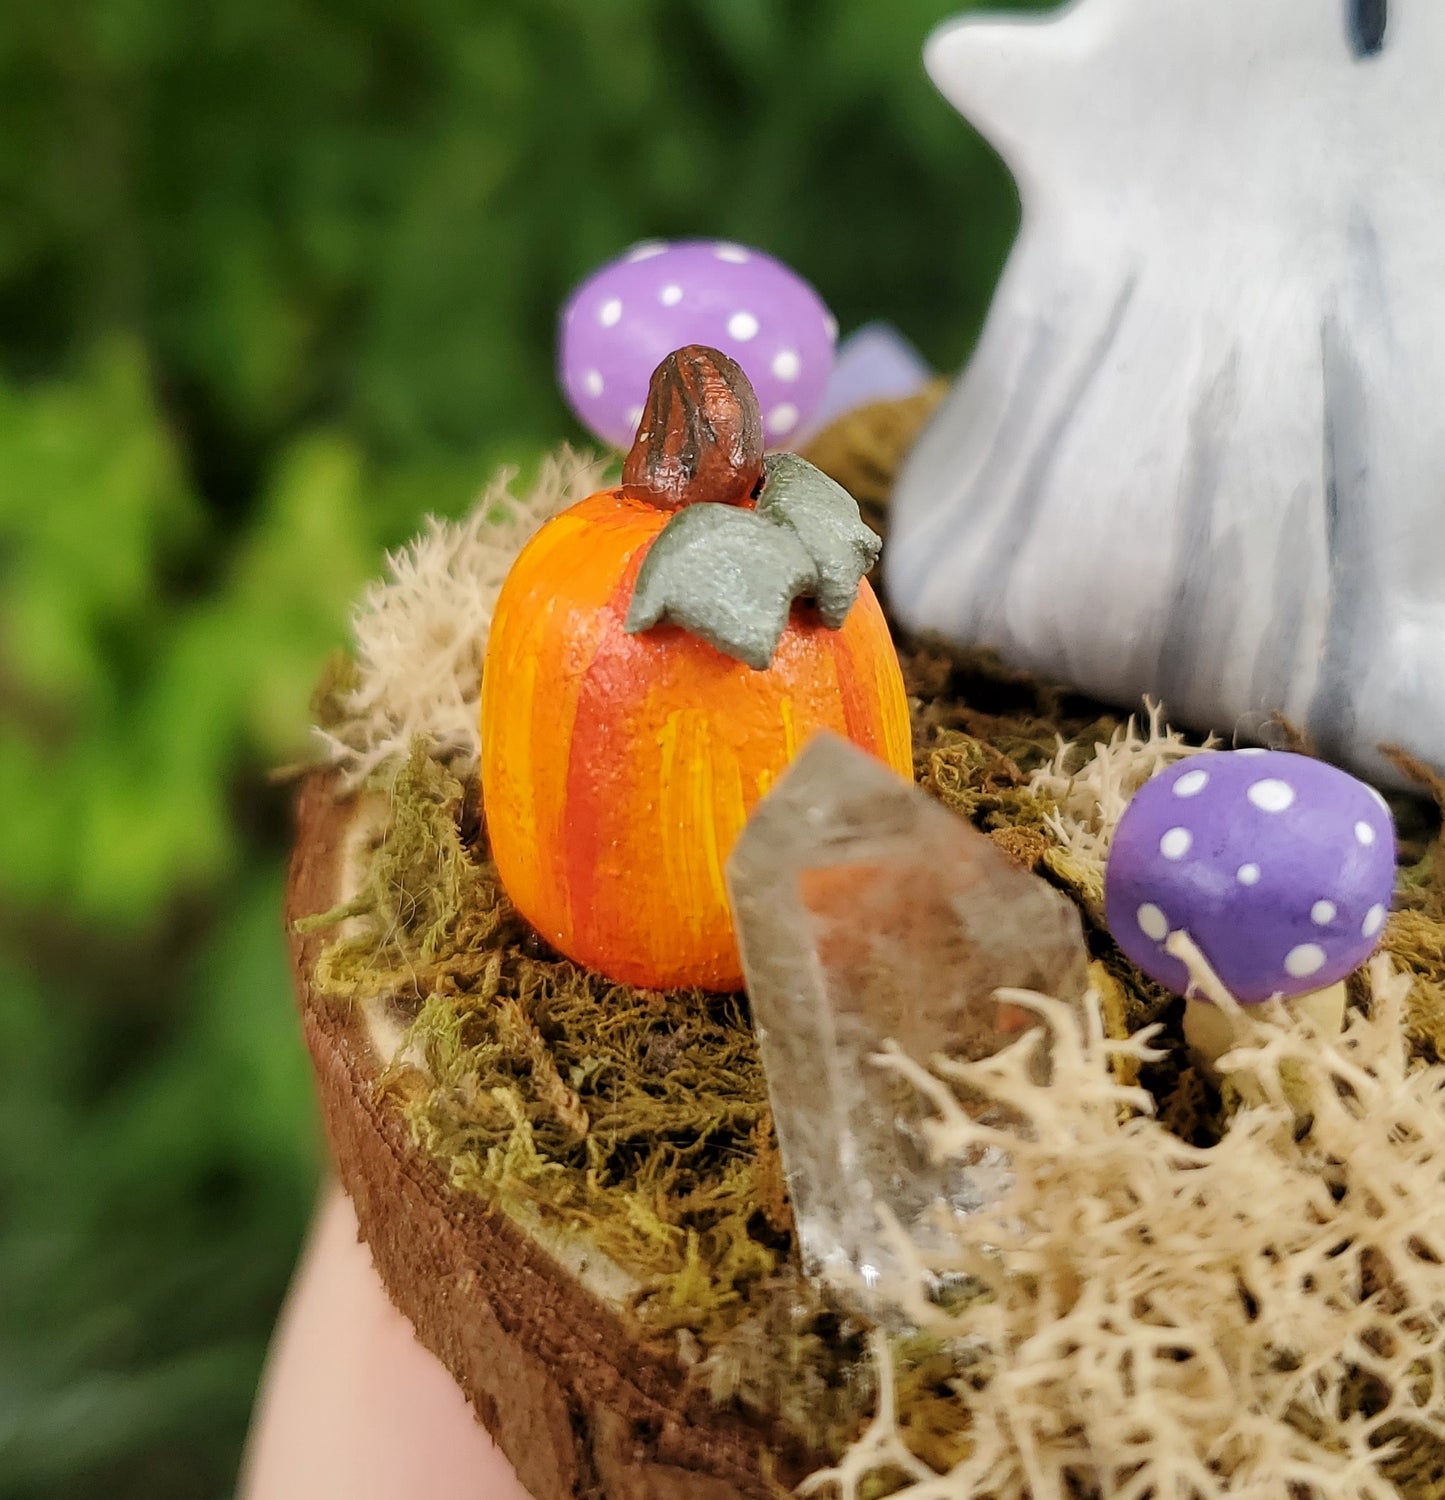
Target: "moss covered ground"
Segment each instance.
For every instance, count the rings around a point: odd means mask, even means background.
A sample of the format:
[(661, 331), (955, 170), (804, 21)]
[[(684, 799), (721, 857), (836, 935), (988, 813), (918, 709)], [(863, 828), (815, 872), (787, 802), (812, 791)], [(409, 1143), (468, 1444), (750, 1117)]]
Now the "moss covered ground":
[[(510, 906), (488, 857), (475, 784), (459, 779), (418, 745), (405, 765), (385, 772), (393, 818), (355, 900), (322, 920), (360, 919), (327, 951), (317, 980), (339, 1001), (394, 995), (412, 1012), (411, 1044), (425, 1067), (397, 1064), (385, 1078), (421, 1146), (445, 1167), (455, 1187), (592, 1242), (636, 1281), (635, 1318), (646, 1335), (669, 1344), (715, 1396), (778, 1417), (825, 1451), (837, 1449), (856, 1429), (873, 1396), (863, 1328), (798, 1274), (789, 1207), (745, 995), (641, 991), (613, 984), (548, 950)], [(1179, 1042), (1180, 1007), (1131, 966), (1093, 916), (1096, 880), (1050, 828), (1055, 806), (1029, 775), (1057, 761), (1061, 736), (1081, 767), (1122, 726), (1119, 715), (935, 643), (902, 650), (914, 717), (918, 783), (1080, 903), (1108, 1020), (1123, 1033), (1158, 1020), (1168, 1042)], [(1403, 851), (1398, 902), (1385, 942), (1419, 976), (1412, 1020), (1420, 1055), (1436, 1059), (1445, 1045), (1445, 912), (1435, 880), (1438, 819), (1423, 802), (1399, 802)], [(944, 1466), (963, 1440), (949, 1386), (959, 1373), (945, 1349), (921, 1337), (899, 1349), (900, 1411), (909, 1443), (930, 1462)], [(1217, 1138), (1226, 1104), (1174, 1046), (1142, 1075), (1164, 1121), (1198, 1144)]]

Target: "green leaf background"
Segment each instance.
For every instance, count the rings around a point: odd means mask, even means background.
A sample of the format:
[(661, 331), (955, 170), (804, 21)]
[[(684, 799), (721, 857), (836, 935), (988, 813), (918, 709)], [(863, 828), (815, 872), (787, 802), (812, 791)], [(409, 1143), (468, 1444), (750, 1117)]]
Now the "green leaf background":
[(305, 754), (308, 693), (361, 585), (427, 512), (459, 514), (499, 461), (527, 462), (575, 430), (552, 380), (555, 311), (574, 281), (639, 237), (712, 234), (765, 247), (810, 277), (847, 327), (883, 316), (947, 370), (966, 355), (1017, 221), (1008, 175), (926, 83), (917, 55), (928, 30), (961, 6), (945, 0), (126, 0), (53, 0), (0, 7), (0, 1266), (0, 1498), (229, 1495), (260, 1361), (319, 1178), (321, 1155), (279, 930), (288, 799), (266, 773)]

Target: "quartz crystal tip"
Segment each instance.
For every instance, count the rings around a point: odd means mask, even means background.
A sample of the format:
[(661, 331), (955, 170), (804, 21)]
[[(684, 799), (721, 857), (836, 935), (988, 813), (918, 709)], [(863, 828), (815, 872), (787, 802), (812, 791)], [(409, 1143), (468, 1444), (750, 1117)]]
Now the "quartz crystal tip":
[(925, 1247), (952, 1216), (988, 1206), (1007, 1188), (1007, 1163), (1000, 1160), (933, 1161), (920, 1129), (928, 1111), (908, 1087), (874, 1061), (887, 1040), (924, 1065), (940, 1055), (976, 1059), (993, 1054), (1033, 1023), (1029, 1015), (995, 998), (1000, 988), (1022, 988), (1080, 1001), (1087, 988), (1087, 957), (1078, 910), (1065, 897), (1015, 863), (995, 842), (847, 740), (820, 732), (752, 814), (728, 863), (726, 878), (805, 1269), (824, 1278), (872, 1319), (890, 1320), (889, 1280), (899, 1274), (880, 1208)]

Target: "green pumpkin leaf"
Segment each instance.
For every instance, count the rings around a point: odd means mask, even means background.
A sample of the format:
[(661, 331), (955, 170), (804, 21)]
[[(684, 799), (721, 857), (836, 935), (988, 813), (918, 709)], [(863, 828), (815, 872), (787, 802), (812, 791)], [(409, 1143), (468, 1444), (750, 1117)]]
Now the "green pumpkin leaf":
[(696, 503), (677, 511), (654, 541), (638, 573), (625, 628), (634, 635), (664, 622), (674, 624), (759, 671), (770, 665), (797, 598), (814, 600), (824, 625), (839, 630), (855, 600), (862, 577), (877, 559), (881, 540), (862, 523), (856, 502), (843, 488), (796, 454), (775, 454), (765, 459), (765, 478), (755, 511), (722, 503)]

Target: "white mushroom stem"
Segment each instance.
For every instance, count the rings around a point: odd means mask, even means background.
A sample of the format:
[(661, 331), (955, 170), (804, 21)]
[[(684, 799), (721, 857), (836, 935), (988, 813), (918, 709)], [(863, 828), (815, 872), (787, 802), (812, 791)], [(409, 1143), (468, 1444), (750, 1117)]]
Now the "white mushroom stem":
[[(1192, 1054), (1207, 1072), (1216, 1076), (1218, 1059), (1235, 1047), (1253, 1040), (1258, 1027), (1246, 1009), (1231, 995), (1187, 932), (1178, 930), (1167, 937), (1164, 949), (1186, 965), (1191, 981), (1185, 1009), (1184, 1036)], [(1336, 1035), (1343, 1029), (1346, 1003), (1346, 987), (1344, 981), (1282, 1001), (1287, 1011), (1294, 1017), (1305, 1019), (1323, 1035)]]
[[(1249, 1041), (1250, 1022), (1247, 1008), (1237, 1006), (1228, 1011), (1208, 999), (1192, 996), (1185, 999), (1184, 1036), (1193, 1056), (1207, 1072), (1216, 1076), (1218, 1059), (1233, 1048)], [(1283, 1005), (1292, 1016), (1305, 1018), (1323, 1035), (1337, 1034), (1343, 1029), (1347, 986), (1341, 981), (1323, 989), (1285, 1000)]]

